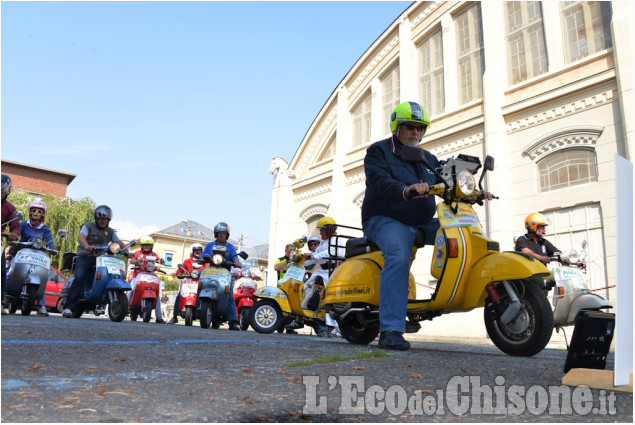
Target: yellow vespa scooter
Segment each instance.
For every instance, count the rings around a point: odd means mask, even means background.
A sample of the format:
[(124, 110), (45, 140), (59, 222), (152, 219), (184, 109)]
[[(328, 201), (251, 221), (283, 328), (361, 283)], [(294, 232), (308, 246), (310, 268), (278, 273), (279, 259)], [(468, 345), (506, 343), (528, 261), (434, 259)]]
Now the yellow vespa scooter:
[[(444, 182), (431, 187), (429, 193), (440, 197), (444, 201), (437, 204), (437, 213), (440, 225), (435, 235), (431, 268), (431, 275), (438, 280), (435, 290), (430, 299), (408, 299), (407, 329), (419, 330), (419, 321), (429, 320), (448, 313), (469, 311), (484, 306), (484, 320), (489, 337), (501, 351), (514, 356), (531, 356), (540, 352), (550, 339), (554, 325), (553, 313), (544, 291), (550, 287), (550, 282), (543, 280), (550, 272), (542, 263), (525, 254), (516, 252), (499, 252), (499, 243), (485, 237), (478, 216), (470, 205), (483, 202), (482, 182), (486, 171), (494, 169), (494, 158), (487, 156), (477, 190), (474, 175), (481, 166), (480, 158), (464, 155), (442, 161), (440, 170), (435, 170), (426, 162), (422, 148), (405, 146), (401, 157), (410, 162), (422, 162)], [(351, 238), (346, 241), (346, 259), (334, 272), (330, 278), (323, 302), (330, 315), (338, 321), (341, 333), (351, 343), (365, 345), (374, 340), (379, 331), (379, 282), (384, 260), (378, 246), (365, 238)], [(424, 247), (425, 233), (419, 229), (411, 257), (411, 265), (418, 247)], [(409, 293), (413, 295), (415, 282), (411, 272)]]
[(303, 317), (305, 323), (312, 326), (325, 322), (325, 308), (319, 308), (314, 311), (303, 309), (301, 305), (305, 295), (304, 286), (304, 278), (306, 271), (304, 267), (305, 259), (301, 251), (308, 239), (304, 236), (293, 242), (294, 248), (289, 266), (283, 278), (277, 283), (277, 287), (262, 287), (253, 294), (258, 300), (250, 310), (250, 325), (258, 332), (267, 334), (281, 329), (285, 317), (293, 319), (298, 316)]

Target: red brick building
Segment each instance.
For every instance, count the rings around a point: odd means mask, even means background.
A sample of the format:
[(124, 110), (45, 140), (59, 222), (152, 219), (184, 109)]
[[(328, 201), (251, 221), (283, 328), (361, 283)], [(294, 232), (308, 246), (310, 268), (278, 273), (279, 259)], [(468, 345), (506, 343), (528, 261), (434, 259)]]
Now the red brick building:
[(73, 181), (76, 175), (59, 171), (37, 167), (6, 160), (1, 160), (2, 173), (10, 176), (12, 180), (13, 188), (20, 189), (38, 195), (50, 194), (61, 197), (65, 197), (68, 185)]

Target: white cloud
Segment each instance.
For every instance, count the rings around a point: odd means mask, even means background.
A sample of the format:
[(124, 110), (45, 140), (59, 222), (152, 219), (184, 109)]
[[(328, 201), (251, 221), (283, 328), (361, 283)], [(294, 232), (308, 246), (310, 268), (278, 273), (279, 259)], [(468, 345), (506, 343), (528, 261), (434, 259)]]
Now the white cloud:
[(127, 221), (119, 221), (113, 219), (109, 226), (115, 229), (120, 239), (130, 240), (133, 239), (137, 239), (142, 236), (151, 234), (159, 230), (159, 227), (153, 225), (149, 225), (139, 226), (134, 223)]
[(84, 144), (73, 144), (57, 145), (39, 146), (31, 150), (44, 154), (51, 155), (82, 156), (94, 156), (95, 153), (105, 151), (110, 147), (106, 144), (98, 143), (86, 143)]

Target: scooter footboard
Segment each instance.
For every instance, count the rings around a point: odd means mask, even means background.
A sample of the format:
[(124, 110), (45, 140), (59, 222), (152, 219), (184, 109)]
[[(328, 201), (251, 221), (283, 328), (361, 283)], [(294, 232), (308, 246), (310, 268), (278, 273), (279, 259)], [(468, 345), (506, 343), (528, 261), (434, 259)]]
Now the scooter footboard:
[(470, 287), (465, 295), (463, 309), (470, 309), (483, 306), (486, 295), (485, 287), (490, 283), (511, 280), (525, 280), (535, 277), (546, 277), (551, 273), (544, 264), (536, 260), (531, 259), (517, 252), (510, 251), (506, 252), (494, 253), (483, 258), (474, 265), (470, 274), (469, 283)]

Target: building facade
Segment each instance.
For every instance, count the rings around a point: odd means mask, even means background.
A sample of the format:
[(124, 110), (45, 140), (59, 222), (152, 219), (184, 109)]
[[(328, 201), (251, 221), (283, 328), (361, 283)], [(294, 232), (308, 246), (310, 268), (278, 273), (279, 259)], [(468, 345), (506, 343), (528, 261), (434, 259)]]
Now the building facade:
[[(369, 48), (336, 87), (310, 127), (290, 162), (274, 156), (270, 171), (275, 176), (272, 197), (269, 259), (282, 255), (285, 244), (303, 234), (312, 234), (318, 219), (328, 214), (344, 225), (361, 226), (361, 206), (365, 190), (363, 160), (369, 144), (390, 136), (389, 115), (397, 103), (416, 100), (428, 110), (432, 122), (420, 145), (442, 159), (462, 153), (479, 156), (492, 155), (496, 160), (495, 170), (486, 179), (485, 188), (501, 198), (476, 208), (488, 236), (500, 242), (501, 250), (513, 250), (513, 236), (524, 232), (523, 219), (532, 212), (541, 212), (550, 218), (548, 237), (559, 249), (579, 248), (583, 240), (588, 240), (589, 273), (591, 286), (607, 299), (614, 300), (616, 274), (616, 195), (614, 169), (615, 153), (632, 161), (633, 151), (633, 5), (628, 2), (463, 2), (430, 1), (412, 3)], [(441, 334), (480, 336), (485, 335), (481, 311), (439, 318), (423, 326), (422, 333)], [(430, 274), (431, 248), (419, 250), (412, 270), (419, 285), (417, 298), (424, 298), (434, 284)]]
[(14, 188), (23, 190), (36, 196), (40, 196), (50, 194), (60, 197), (66, 197), (67, 186), (73, 181), (77, 175), (59, 171), (43, 168), (6, 160), (1, 160), (2, 169), (2, 173), (10, 176), (12, 180), (12, 184)]

